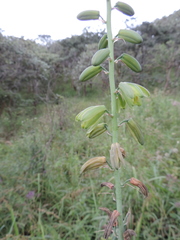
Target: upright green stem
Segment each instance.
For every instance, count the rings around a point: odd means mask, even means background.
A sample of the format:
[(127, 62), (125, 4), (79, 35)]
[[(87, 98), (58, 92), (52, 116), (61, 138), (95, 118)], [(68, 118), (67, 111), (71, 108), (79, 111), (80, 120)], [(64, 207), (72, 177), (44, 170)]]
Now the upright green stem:
[[(111, 10), (112, 12), (111, 4), (111, 0), (107, 0), (107, 27), (108, 43), (108, 47), (110, 51), (109, 71), (109, 81), (110, 85), (111, 101), (111, 109), (113, 117), (112, 120), (112, 143), (114, 143), (118, 142), (118, 131), (117, 114), (116, 105), (115, 88), (114, 69), (114, 45), (112, 36), (111, 17)], [(123, 222), (122, 203), (121, 183), (120, 178), (120, 168), (119, 170), (115, 170), (114, 174), (115, 180), (116, 203), (117, 210), (120, 214), (119, 221), (119, 233), (118, 238), (119, 240), (123, 240)]]
[(110, 51), (109, 71), (109, 81), (110, 85), (111, 101), (111, 108), (113, 117), (112, 120), (112, 142), (114, 143), (118, 141), (118, 131), (117, 118), (116, 103), (115, 92), (115, 88), (114, 69), (114, 45), (112, 37), (111, 18), (111, 0), (107, 0), (107, 27), (108, 43), (108, 47)]

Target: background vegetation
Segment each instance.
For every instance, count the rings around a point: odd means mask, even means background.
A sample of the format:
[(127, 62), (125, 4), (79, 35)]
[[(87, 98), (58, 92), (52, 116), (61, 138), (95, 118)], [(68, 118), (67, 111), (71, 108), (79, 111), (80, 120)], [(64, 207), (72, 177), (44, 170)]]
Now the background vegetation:
[[(78, 83), (78, 77), (82, 70), (90, 63), (91, 57), (95, 51), (99, 40), (103, 33), (92, 33), (85, 29), (82, 35), (53, 42), (48, 35), (39, 36), (43, 44), (38, 44), (34, 41), (0, 35), (0, 160), (0, 239), (24, 239), (91, 240), (100, 239), (102, 228), (108, 218), (98, 209), (102, 206), (113, 210), (114, 206), (109, 196), (110, 192), (100, 187), (101, 182), (108, 181), (113, 182), (107, 169), (103, 169), (87, 174), (83, 178), (79, 176), (80, 166), (91, 157), (103, 155), (109, 156), (109, 149), (110, 139), (103, 134), (92, 141), (85, 138), (85, 133), (74, 120), (76, 114), (87, 106), (98, 104), (99, 98), (109, 106), (108, 82), (105, 73), (86, 83)], [(180, 132), (179, 127), (180, 99), (179, 93), (180, 63), (180, 10), (173, 14), (151, 23), (146, 22), (135, 28), (130, 28), (140, 32), (144, 40), (143, 44), (136, 46), (126, 44), (127, 51), (138, 59), (143, 67), (143, 72), (139, 74), (134, 73), (120, 65), (116, 70), (116, 76), (118, 80), (135, 82), (146, 86), (151, 92), (151, 98), (146, 100), (143, 107), (137, 107), (133, 113), (133, 118), (138, 116), (139, 121), (144, 127), (146, 144), (137, 148), (137, 143), (125, 134), (126, 129), (120, 129), (121, 142), (127, 153), (127, 160), (130, 164), (125, 167), (123, 176), (125, 180), (133, 176), (143, 181), (148, 188), (151, 196), (144, 202), (140, 193), (125, 185), (123, 191), (123, 202), (128, 204), (123, 207), (127, 211), (127, 206), (131, 206), (132, 217), (129, 224), (132, 229), (136, 229), (137, 235), (135, 239), (162, 240), (166, 239), (171, 240), (180, 239), (180, 204), (179, 179), (180, 169), (179, 156)], [(115, 54), (120, 55), (117, 45), (125, 43), (116, 42), (115, 47)], [(92, 54), (87, 55), (90, 49)]]

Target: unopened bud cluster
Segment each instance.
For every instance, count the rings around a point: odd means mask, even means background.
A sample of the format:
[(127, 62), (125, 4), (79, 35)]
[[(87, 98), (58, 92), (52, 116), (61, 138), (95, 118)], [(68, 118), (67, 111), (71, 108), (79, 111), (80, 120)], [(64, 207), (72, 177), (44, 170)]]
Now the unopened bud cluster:
[(111, 145), (110, 154), (110, 159), (111, 167), (114, 169), (119, 169), (121, 165), (125, 163), (124, 160), (123, 155), (121, 151), (123, 151), (122, 148), (121, 148), (119, 143), (114, 143)]

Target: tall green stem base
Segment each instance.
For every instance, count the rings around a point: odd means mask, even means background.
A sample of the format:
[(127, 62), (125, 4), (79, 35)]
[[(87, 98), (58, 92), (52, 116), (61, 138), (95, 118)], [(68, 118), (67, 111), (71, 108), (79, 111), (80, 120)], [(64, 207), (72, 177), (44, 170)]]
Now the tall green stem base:
[(115, 186), (116, 200), (116, 204), (117, 210), (120, 214), (120, 216), (118, 220), (119, 220), (119, 234), (118, 238), (119, 240), (123, 240), (123, 231), (124, 233), (123, 219), (122, 202), (121, 182), (120, 179), (120, 168), (119, 170), (115, 170), (114, 174), (115, 180)]

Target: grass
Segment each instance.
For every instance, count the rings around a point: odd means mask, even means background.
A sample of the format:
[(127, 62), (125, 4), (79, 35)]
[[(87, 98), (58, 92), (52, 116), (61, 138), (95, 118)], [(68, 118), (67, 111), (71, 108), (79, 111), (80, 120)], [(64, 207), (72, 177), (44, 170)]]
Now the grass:
[[(80, 128), (80, 124), (74, 121), (75, 115), (87, 106), (104, 103), (109, 106), (109, 94), (104, 92), (104, 97), (99, 98), (90, 96), (85, 98), (76, 97), (66, 98), (58, 105), (52, 105), (40, 106), (38, 114), (34, 117), (22, 113), (17, 120), (18, 129), (12, 129), (17, 127), (15, 119), (10, 129), (11, 134), (7, 134), (10, 119), (5, 114), (1, 116), (2, 123), (0, 127), (1, 138), (0, 143), (0, 234), (0, 238), (10, 240), (43, 239), (72, 240), (93, 240), (101, 239), (102, 234), (102, 227), (107, 221), (107, 217), (98, 207), (106, 207), (114, 211), (115, 204), (112, 200), (112, 191), (99, 187), (102, 182), (114, 181), (110, 172), (106, 169), (97, 170), (80, 177), (79, 172), (81, 165), (89, 158), (102, 155), (109, 156), (110, 142), (110, 137), (104, 134), (92, 140), (88, 140), (85, 136), (85, 131)], [(162, 92), (155, 92), (150, 99), (146, 99), (142, 107), (138, 107), (126, 113), (120, 112), (120, 121), (127, 117), (133, 116), (142, 127), (145, 134), (145, 145), (141, 146), (133, 140), (122, 126), (119, 131), (120, 144), (125, 150), (127, 154), (126, 160), (127, 164), (122, 173), (124, 181), (132, 177), (138, 177), (149, 189), (150, 195), (145, 201), (137, 190), (133, 189), (126, 185), (123, 189), (123, 204), (124, 213), (131, 210), (131, 217), (128, 222), (128, 227), (136, 230), (136, 240), (174, 240), (180, 239), (180, 205), (179, 178), (180, 168), (179, 159), (180, 155), (179, 142), (180, 137), (179, 124), (180, 102), (179, 96), (167, 95)]]

